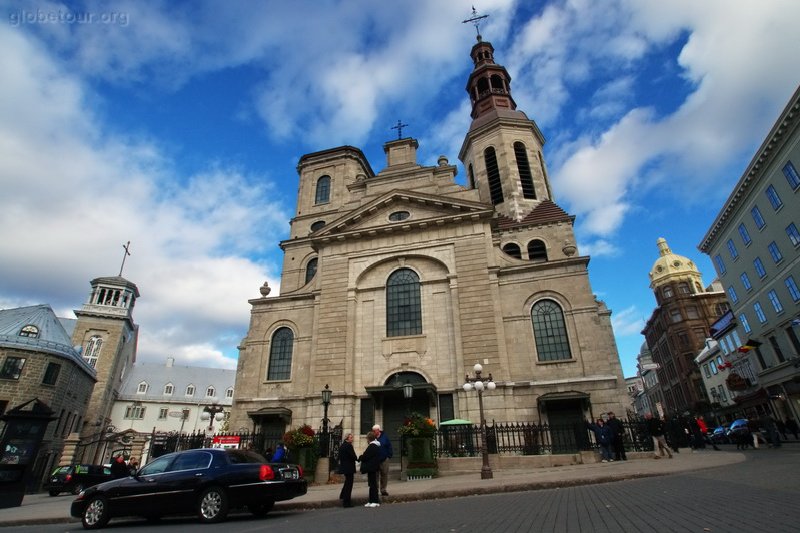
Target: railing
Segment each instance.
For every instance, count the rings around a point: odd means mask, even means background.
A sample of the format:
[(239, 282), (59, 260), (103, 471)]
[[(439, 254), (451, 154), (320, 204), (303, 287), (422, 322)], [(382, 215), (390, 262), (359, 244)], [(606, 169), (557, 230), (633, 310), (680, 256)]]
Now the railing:
[[(487, 425), (487, 448), (489, 454), (514, 455), (533, 455), (574, 453), (596, 449), (598, 445), (584, 423), (557, 425), (526, 423), (492, 423)], [(473, 457), (481, 455), (481, 429), (479, 425), (461, 425), (438, 428), (434, 438), (435, 454), (439, 457)], [(624, 440), (625, 449), (629, 451), (652, 451), (652, 442), (643, 423), (637, 420), (620, 421), (625, 431)]]

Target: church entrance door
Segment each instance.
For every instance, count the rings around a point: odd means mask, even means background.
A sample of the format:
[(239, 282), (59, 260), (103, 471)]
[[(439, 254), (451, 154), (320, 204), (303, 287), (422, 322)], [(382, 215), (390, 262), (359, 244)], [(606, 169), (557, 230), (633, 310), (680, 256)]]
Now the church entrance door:
[(547, 400), (546, 408), (548, 423), (550, 429), (552, 449), (553, 454), (566, 453), (574, 453), (583, 448), (587, 437), (583, 409), (583, 401), (579, 399)]

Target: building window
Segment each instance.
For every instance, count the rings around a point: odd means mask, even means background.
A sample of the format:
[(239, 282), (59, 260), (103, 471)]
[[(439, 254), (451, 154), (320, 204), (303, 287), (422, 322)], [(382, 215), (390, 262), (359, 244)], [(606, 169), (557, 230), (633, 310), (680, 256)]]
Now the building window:
[(674, 323), (680, 322), (683, 320), (682, 315), (680, 309), (675, 308), (677, 309), (672, 309), (670, 312), (671, 321)]
[(360, 400), (360, 433), (365, 434), (371, 431), (375, 420), (375, 408), (373, 398), (365, 398)]
[(727, 241), (727, 245), (730, 255), (733, 260), (737, 259), (739, 254), (732, 239), (728, 239)]
[(800, 233), (796, 227), (795, 223), (790, 223), (786, 228), (786, 232), (792, 245), (796, 247), (800, 244)]
[(311, 224), (310, 229), (313, 233), (323, 228), (326, 224), (326, 223), (327, 222), (319, 220), (321, 221), (315, 221), (315, 222)]
[(146, 408), (140, 405), (134, 405), (130, 406), (127, 406), (124, 417), (125, 419), (142, 420), (144, 416)]
[(420, 284), (418, 275), (410, 269), (400, 269), (391, 274), (387, 280), (386, 291), (387, 313), (386, 317), (387, 337), (411, 335), (418, 335), (422, 333), (421, 299), (420, 294)]
[(779, 313), (783, 311), (783, 307), (775, 290), (771, 290), (767, 293), (770, 301), (771, 302), (776, 313)]
[(790, 160), (783, 168), (783, 172), (790, 186), (793, 190), (797, 190), (800, 186), (800, 177), (792, 162)]
[(778, 194), (773, 185), (769, 185), (766, 190), (765, 193), (771, 205), (776, 211), (782, 207), (782, 202)]
[(519, 246), (515, 243), (506, 243), (502, 249), (504, 253), (514, 258), (521, 259), (521, 251)]
[(19, 336), (26, 337), (37, 338), (39, 335), (39, 330), (36, 326), (32, 325), (23, 326), (19, 332)]
[(673, 291), (671, 287), (667, 286), (662, 289), (662, 293), (664, 298), (671, 298), (673, 295)]
[(491, 203), (496, 205), (504, 201), (501, 181), (495, 151), (493, 147), (487, 147), (484, 152), (485, 165), (486, 165)]
[(328, 203), (330, 199), (330, 185), (331, 179), (329, 175), (324, 175), (318, 179), (316, 186), (315, 200), (315, 204), (319, 204)]
[(42, 381), (43, 384), (48, 385), (55, 385), (58, 379), (60, 371), (61, 365), (50, 361), (47, 365)]
[(785, 279), (785, 284), (791, 297), (794, 302), (800, 301), (800, 290), (798, 286), (791, 275)]
[(100, 354), (103, 342), (102, 338), (98, 335), (96, 335), (91, 337), (87, 343), (83, 358), (92, 368), (95, 368)]
[(751, 281), (750, 283), (749, 277), (746, 272), (744, 272), (740, 275), (740, 279), (744, 288), (746, 291), (750, 291), (752, 288)]
[(185, 392), (185, 396), (193, 396), (195, 392), (195, 388), (193, 384), (192, 386), (191, 384), (187, 386)]
[(164, 395), (172, 395), (174, 391), (174, 386), (170, 383), (169, 383), (165, 385), (164, 390)]
[(739, 321), (743, 328), (745, 332), (749, 334), (751, 332), (751, 328), (747, 319), (746, 315), (743, 313), (738, 316)]
[(710, 378), (711, 377), (711, 373), (709, 369), (709, 364), (704, 364), (703, 367), (704, 373), (706, 378)]
[(410, 217), (410, 213), (407, 211), (397, 211), (389, 214), (388, 220), (392, 222), (397, 222), (405, 220)]
[(159, 413), (158, 418), (160, 420), (164, 420), (167, 418), (168, 414), (168, 408), (163, 408), (163, 407), (159, 409)]
[(531, 241), (528, 245), (528, 249), (529, 259), (536, 262), (544, 262), (548, 259), (547, 255), (547, 251), (545, 243), (542, 240), (536, 239)]
[(234, 389), (231, 387), (230, 387), (226, 390), (225, 397), (228, 398), (233, 398), (234, 393)]
[(783, 258), (778, 246), (774, 240), (768, 245), (768, 249), (771, 256), (776, 264), (780, 262)]
[(471, 162), (468, 167), (469, 188), (474, 190), (475, 186), (474, 172), (473, 167)]
[(738, 296), (733, 286), (728, 287), (728, 294), (731, 301), (734, 304), (738, 302)]
[(721, 256), (722, 255), (717, 254), (714, 258), (714, 259), (717, 269), (719, 275), (722, 275), (726, 273), (726, 268), (723, 260)]
[(761, 213), (759, 208), (755, 205), (751, 210), (751, 214), (756, 226), (759, 230), (763, 228), (766, 224)]
[(207, 389), (206, 393), (206, 397), (214, 397), (216, 396), (216, 392), (214, 387), (213, 386), (209, 386)]
[(742, 241), (745, 246), (749, 246), (752, 240), (746, 227), (743, 222), (738, 225), (738, 230), (741, 237)]
[(531, 312), (533, 331), (539, 361), (548, 361), (567, 360), (572, 358), (562, 309), (554, 300), (542, 300), (533, 305)]
[(712, 360), (709, 364), (710, 369), (712, 374), (715, 375), (717, 375), (719, 371), (717, 364)]
[(270, 349), (270, 357), (267, 375), (267, 380), (286, 380), (290, 379), (294, 336), (292, 330), (286, 327), (281, 327), (275, 331), (272, 337)]
[(306, 284), (310, 282), (315, 276), (317, 270), (318, 262), (318, 258), (315, 257), (309, 260), (306, 266), (305, 281)]
[(760, 278), (762, 279), (766, 277), (766, 272), (763, 263), (759, 257), (756, 257), (753, 262), (756, 271)]
[(690, 319), (697, 319), (699, 316), (698, 311), (696, 306), (688, 306), (686, 309), (687, 317)]
[(786, 359), (778, 343), (776, 338), (773, 336), (769, 336), (768, 339), (776, 355), (779, 362), (782, 363), (786, 361)]
[(684, 283), (680, 283), (678, 286), (678, 292), (682, 294), (690, 294), (690, 289), (688, 284)]
[(513, 146), (518, 170), (523, 193), (523, 198), (528, 199), (534, 199), (536, 198), (532, 176), (524, 144), (520, 142), (515, 142)]
[(146, 394), (149, 388), (147, 383), (143, 381), (139, 383), (137, 390), (137, 394)]
[(761, 306), (759, 302), (755, 302), (753, 307), (757, 317), (760, 323), (766, 323), (767, 319)]

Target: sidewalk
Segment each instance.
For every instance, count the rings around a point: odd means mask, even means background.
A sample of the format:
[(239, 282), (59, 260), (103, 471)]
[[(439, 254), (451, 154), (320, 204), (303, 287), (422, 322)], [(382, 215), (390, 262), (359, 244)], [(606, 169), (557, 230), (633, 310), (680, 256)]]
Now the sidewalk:
[[(687, 448), (671, 460), (666, 458), (659, 460), (645, 458), (622, 462), (587, 464), (525, 470), (511, 470), (495, 471), (493, 479), (481, 480), (480, 471), (447, 475), (428, 480), (402, 481), (391, 479), (388, 486), (390, 496), (381, 498), (383, 504), (480, 494), (510, 492), (591, 484), (693, 471), (723, 466), (743, 462), (746, 457), (744, 453), (733, 451), (716, 451), (709, 450), (693, 453)], [(0, 526), (44, 524), (77, 521), (68, 514), (74, 496), (66, 494), (51, 498), (47, 493), (25, 495), (22, 505), (16, 508), (0, 509)], [(342, 505), (338, 498), (341, 485), (337, 484), (311, 485), (307, 494), (292, 501), (276, 503), (275, 511), (290, 509), (308, 509), (330, 507)], [(366, 478), (357, 476), (353, 491), (353, 504), (366, 503), (367, 489)]]

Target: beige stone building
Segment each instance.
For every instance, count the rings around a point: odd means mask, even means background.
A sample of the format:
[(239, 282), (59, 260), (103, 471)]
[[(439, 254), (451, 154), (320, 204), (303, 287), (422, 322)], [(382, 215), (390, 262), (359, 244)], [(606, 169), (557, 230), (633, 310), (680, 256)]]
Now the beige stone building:
[[(472, 102), (472, 123), (458, 155), (467, 171), (467, 186), (455, 184), (456, 167), (443, 155), (433, 167), (417, 163), (417, 140), (403, 137), (385, 144), (386, 167), (376, 174), (359, 148), (344, 146), (305, 155), (298, 161), (299, 193), (289, 238), (280, 244), (284, 254), (280, 294), (276, 298), (265, 285), (261, 298), (253, 299), (250, 329), (241, 344), (231, 426), (276, 433), (305, 422), (317, 428), (323, 415), (320, 392), (327, 383), (334, 392), (328, 418), (348, 431), (364, 434), (375, 422), (383, 424), (393, 438), (407, 411), (423, 412), (439, 422), (458, 417), (479, 422), (477, 395), (461, 389), (466, 375), (478, 361), (497, 383), (497, 389), (483, 394), (487, 420), (563, 423), (581, 420), (611, 410), (623, 412), (628, 400), (608, 310), (592, 293), (587, 270), (589, 258), (578, 253), (573, 232), (574, 219), (554, 202), (542, 153), (544, 139), (536, 124), (515, 106), (506, 69), (494, 62), (492, 44), (480, 40), (470, 52), (475, 66), (466, 86)], [(404, 383), (413, 383), (413, 397), (406, 401), (401, 390)]]

